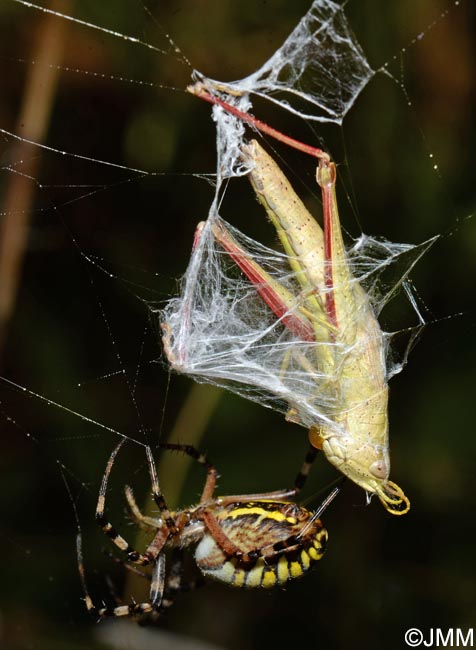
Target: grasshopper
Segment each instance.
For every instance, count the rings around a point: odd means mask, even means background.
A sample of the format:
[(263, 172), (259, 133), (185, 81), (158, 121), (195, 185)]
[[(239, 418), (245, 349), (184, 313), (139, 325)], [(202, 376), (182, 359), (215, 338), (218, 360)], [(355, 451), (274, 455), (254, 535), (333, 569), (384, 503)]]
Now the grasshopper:
[[(353, 276), (344, 247), (335, 192), (336, 166), (324, 158), (320, 160), (316, 176), (322, 194), (324, 229), (307, 210), (276, 163), (255, 140), (242, 150), (244, 158), (252, 167), (249, 177), (257, 197), (275, 228), (301, 290), (300, 300), (290, 293), (248, 256), (221, 224), (213, 227), (213, 234), (219, 243), (256, 287), (262, 298), (270, 308), (295, 335), (307, 341), (315, 341), (314, 368), (310, 367), (308, 358), (301, 360), (303, 368), (329, 379), (318, 387), (330, 395), (333, 406), (327, 420), (310, 427), (309, 436), (312, 445), (322, 450), (328, 460), (344, 474), (368, 492), (377, 494), (387, 510), (393, 514), (403, 514), (409, 510), (409, 502), (400, 487), (389, 480), (390, 468), (387, 413), (388, 387), (386, 382), (385, 345), (382, 332), (365, 291)], [(287, 419), (300, 422), (299, 405), (292, 404)]]
[[(312, 217), (276, 163), (254, 139), (242, 148), (242, 157), (250, 169), (249, 178), (255, 193), (276, 230), (299, 289), (297, 296), (261, 267), (220, 221), (212, 223), (212, 232), (215, 239), (252, 283), (263, 300), (282, 323), (300, 341), (307, 342), (310, 354), (304, 354), (299, 346), (290, 347), (282, 363), (281, 372), (285, 375), (288, 364), (296, 363), (309, 378), (315, 378), (315, 389), (321, 400), (329, 406), (315, 422), (310, 423), (308, 413), (299, 401), (288, 401), (287, 419), (309, 427), (309, 438), (312, 445), (321, 450), (332, 464), (369, 494), (376, 494), (390, 513), (399, 515), (408, 512), (410, 503), (400, 487), (389, 480), (390, 469), (387, 408), (388, 402), (388, 388), (386, 380), (385, 340), (367, 294), (354, 276), (344, 246), (336, 197), (336, 167), (326, 152), (304, 145), (306, 152), (319, 159), (316, 178), (321, 190), (323, 209), (323, 227)], [(190, 89), (195, 94), (222, 107), (277, 138), (274, 130), (216, 97), (211, 97), (202, 85)], [(172, 352), (170, 329), (166, 322), (163, 326), (165, 351), (171, 363), (177, 370), (181, 369)], [(283, 136), (285, 143), (295, 146), (287, 136)]]

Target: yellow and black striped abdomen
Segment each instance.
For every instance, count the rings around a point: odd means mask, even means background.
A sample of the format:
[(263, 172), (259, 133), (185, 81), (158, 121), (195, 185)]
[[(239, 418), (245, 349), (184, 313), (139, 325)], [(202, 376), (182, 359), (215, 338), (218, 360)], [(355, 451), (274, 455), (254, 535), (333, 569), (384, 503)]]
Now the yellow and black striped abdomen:
[(224, 507), (218, 507), (213, 514), (218, 520), (225, 535), (241, 552), (236, 556), (227, 556), (210, 534), (205, 534), (197, 547), (195, 556), (198, 567), (207, 576), (226, 583), (232, 586), (253, 588), (258, 587), (270, 588), (276, 585), (283, 585), (289, 580), (301, 577), (324, 555), (327, 541), (327, 532), (319, 519), (312, 521), (313, 513), (293, 503), (263, 500), (250, 502), (230, 504)]

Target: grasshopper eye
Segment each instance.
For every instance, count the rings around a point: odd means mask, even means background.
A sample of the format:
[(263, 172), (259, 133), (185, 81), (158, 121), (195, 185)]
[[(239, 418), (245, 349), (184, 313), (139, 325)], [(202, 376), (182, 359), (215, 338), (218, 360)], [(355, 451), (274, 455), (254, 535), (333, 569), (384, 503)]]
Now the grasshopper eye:
[(380, 460), (372, 463), (369, 469), (371, 474), (377, 478), (382, 479), (386, 479), (388, 474), (388, 468), (384, 460)]

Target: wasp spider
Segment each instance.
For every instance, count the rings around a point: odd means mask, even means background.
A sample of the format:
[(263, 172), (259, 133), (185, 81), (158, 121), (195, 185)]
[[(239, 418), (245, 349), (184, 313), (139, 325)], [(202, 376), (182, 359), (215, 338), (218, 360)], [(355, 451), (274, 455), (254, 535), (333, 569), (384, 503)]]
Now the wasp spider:
[[(160, 513), (158, 519), (143, 515), (136, 504), (131, 488), (125, 486), (125, 494), (134, 519), (139, 526), (150, 530), (154, 536), (144, 553), (135, 550), (115, 529), (105, 516), (105, 498), (111, 470), (122, 441), (111, 454), (101, 485), (96, 512), (96, 519), (102, 530), (123, 553), (126, 567), (150, 580), (150, 594), (147, 602), (98, 608), (93, 602), (87, 588), (81, 550), (81, 538), (78, 534), (78, 565), (88, 611), (97, 618), (150, 614), (159, 615), (171, 605), (176, 594), (186, 588), (182, 583), (182, 557), (184, 548), (194, 544), (196, 565), (203, 575), (236, 587), (259, 587), (270, 588), (302, 576), (322, 557), (326, 549), (327, 532), (318, 518), (340, 490), (340, 486), (333, 489), (317, 510), (313, 512), (290, 501), (303, 486), (317, 452), (311, 447), (292, 489), (256, 494), (216, 497), (214, 494), (218, 473), (205, 456), (189, 445), (163, 444), (159, 448), (179, 451), (193, 458), (207, 469), (207, 477), (198, 505), (174, 512), (169, 510), (161, 492), (151, 449), (146, 447), (153, 497)], [(168, 548), (174, 549), (172, 560), (166, 575), (164, 550)], [(152, 567), (149, 575), (136, 566)]]

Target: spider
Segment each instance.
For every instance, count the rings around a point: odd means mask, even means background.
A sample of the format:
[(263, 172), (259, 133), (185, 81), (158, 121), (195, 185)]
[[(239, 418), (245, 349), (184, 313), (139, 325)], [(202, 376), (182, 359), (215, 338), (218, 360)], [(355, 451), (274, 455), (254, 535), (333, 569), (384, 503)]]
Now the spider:
[[(292, 489), (264, 493), (218, 497), (214, 496), (218, 472), (206, 457), (191, 445), (175, 444), (159, 444), (161, 449), (178, 451), (193, 458), (208, 470), (199, 505), (174, 512), (169, 510), (160, 489), (152, 450), (146, 446), (147, 459), (152, 486), (152, 496), (160, 512), (159, 519), (143, 515), (136, 504), (131, 488), (125, 485), (125, 494), (133, 518), (139, 527), (149, 529), (155, 535), (144, 553), (135, 550), (116, 530), (105, 515), (105, 500), (109, 477), (116, 457), (124, 441), (120, 441), (111, 454), (101, 484), (96, 511), (96, 520), (103, 532), (126, 555), (123, 561), (112, 557), (132, 571), (150, 580), (149, 601), (109, 607), (97, 607), (90, 596), (87, 586), (82, 556), (80, 532), (77, 539), (78, 566), (87, 610), (98, 619), (111, 617), (152, 615), (159, 616), (172, 604), (176, 594), (194, 585), (182, 585), (183, 548), (195, 545), (195, 563), (203, 575), (235, 587), (269, 588), (303, 576), (326, 551), (327, 532), (318, 518), (341, 489), (341, 483), (331, 491), (316, 511), (312, 512), (290, 501), (303, 487), (318, 451), (310, 447)], [(167, 547), (173, 549), (172, 561), (166, 578), (164, 551)], [(140, 570), (136, 565), (153, 567), (150, 575)]]

